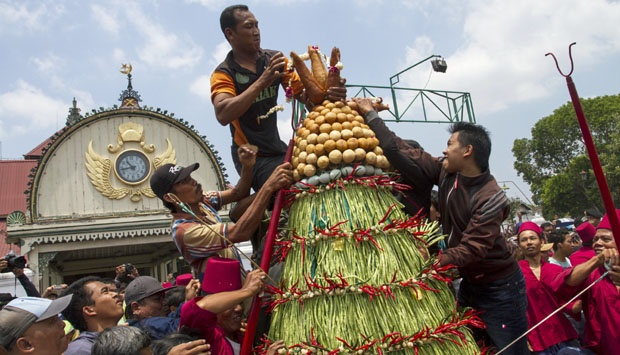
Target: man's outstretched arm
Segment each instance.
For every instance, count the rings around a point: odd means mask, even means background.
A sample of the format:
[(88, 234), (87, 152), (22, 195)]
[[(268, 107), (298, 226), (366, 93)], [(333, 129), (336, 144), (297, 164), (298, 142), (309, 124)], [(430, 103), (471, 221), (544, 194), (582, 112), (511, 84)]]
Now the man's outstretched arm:
[(291, 184), (293, 180), (291, 165), (290, 163), (283, 163), (277, 167), (260, 190), (256, 194), (252, 202), (247, 209), (235, 224), (228, 227), (228, 236), (229, 240), (235, 243), (249, 240), (260, 223), (264, 212), (269, 203), (271, 196), (279, 190)]

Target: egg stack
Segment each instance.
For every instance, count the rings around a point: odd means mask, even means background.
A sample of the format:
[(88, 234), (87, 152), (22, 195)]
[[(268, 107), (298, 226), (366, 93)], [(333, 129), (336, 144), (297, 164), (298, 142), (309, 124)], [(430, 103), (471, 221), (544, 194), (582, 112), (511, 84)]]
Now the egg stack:
[[(265, 306), (272, 312), (269, 332), (254, 353), (261, 355), (270, 354), (269, 345), (276, 340), (284, 340), (285, 348), (278, 349), (278, 354), (313, 354), (318, 355), (341, 354), (480, 354), (469, 327), (479, 327), (481, 323), (475, 314), (468, 310), (459, 311), (449, 285), (450, 279), (449, 269), (440, 267), (435, 255), (428, 258), (428, 246), (443, 238), (437, 223), (406, 215), (394, 192), (393, 177), (381, 176), (391, 167), (379, 145), (379, 141), (360, 115), (355, 102), (325, 101), (327, 88), (341, 82), (339, 74), (339, 51), (334, 47), (327, 71), (318, 47), (309, 47), (308, 55), (291, 55), (313, 108), (297, 128), (291, 161), (297, 183), (287, 196), (287, 225), (276, 240), (274, 257), (283, 262), (278, 286), (268, 286), (267, 291), (273, 296)], [(307, 57), (314, 60), (311, 72), (302, 61)]]
[(364, 122), (363, 118), (351, 106), (355, 107), (355, 102), (331, 102), (326, 100), (320, 105), (315, 106), (303, 121), (301, 126), (297, 129), (292, 160), (295, 180), (312, 185), (325, 184), (344, 176), (349, 176), (353, 171), (356, 176), (367, 176), (380, 175), (391, 166), (379, 145), (379, 141), (372, 130)]

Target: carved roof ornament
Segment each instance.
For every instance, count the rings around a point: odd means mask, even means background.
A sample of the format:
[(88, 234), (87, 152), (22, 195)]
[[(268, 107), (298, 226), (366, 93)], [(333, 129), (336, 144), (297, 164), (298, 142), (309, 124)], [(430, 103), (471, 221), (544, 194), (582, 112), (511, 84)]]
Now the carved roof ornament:
[(128, 122), (121, 124), (118, 128), (119, 133), (117, 141), (117, 146), (113, 146), (112, 144), (108, 145), (108, 151), (111, 153), (117, 153), (121, 149), (125, 142), (138, 142), (142, 148), (146, 153), (152, 153), (155, 149), (154, 144), (147, 145), (144, 140), (143, 126), (139, 124), (132, 122)]
[(81, 109), (77, 107), (77, 102), (75, 96), (72, 101), (73, 105), (69, 110), (69, 115), (67, 116), (66, 125), (71, 126), (80, 121), (83, 117), (80, 113)]
[[(167, 163), (176, 163), (176, 154), (170, 140), (166, 137), (167, 147), (160, 155), (154, 155), (155, 147), (152, 143), (147, 146), (144, 141), (143, 126), (133, 122), (125, 122), (119, 126), (118, 145), (108, 144), (108, 151), (113, 156), (104, 156), (97, 153), (93, 147), (93, 141), (91, 140), (85, 153), (85, 162), (88, 178), (97, 191), (110, 199), (121, 199), (127, 196), (134, 202), (139, 202), (143, 196), (155, 199), (156, 196), (149, 186), (148, 179), (154, 170)], [(124, 146), (125, 142), (135, 142), (140, 144), (142, 151)]]
[(132, 65), (130, 64), (122, 64), (120, 71), (122, 74), (127, 75), (128, 80), (128, 84), (127, 89), (122, 92), (118, 100), (121, 101), (121, 109), (139, 109), (140, 107), (138, 103), (142, 101), (140, 95), (137, 91), (133, 90), (131, 79), (132, 77), (131, 73), (132, 69)]

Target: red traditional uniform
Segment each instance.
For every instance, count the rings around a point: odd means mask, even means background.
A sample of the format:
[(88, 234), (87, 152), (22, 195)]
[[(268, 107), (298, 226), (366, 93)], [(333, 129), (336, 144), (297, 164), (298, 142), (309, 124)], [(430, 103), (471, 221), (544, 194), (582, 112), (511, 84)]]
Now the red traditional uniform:
[[(598, 354), (616, 354), (620, 348), (620, 293), (609, 277), (605, 277), (599, 282), (582, 295), (583, 308), (586, 319), (586, 324), (584, 334), (584, 346)], [(568, 299), (597, 280), (605, 271), (602, 266), (589, 275), (585, 282), (581, 285), (573, 287), (566, 285), (566, 280), (573, 270), (572, 268), (567, 269), (562, 272), (555, 278), (551, 284), (552, 288), (557, 295), (565, 299)]]
[[(526, 282), (526, 290), (528, 302), (527, 311), (528, 327), (531, 328), (558, 308), (561, 304), (557, 299), (551, 288), (551, 284), (556, 276), (562, 272), (562, 268), (544, 261), (542, 261), (540, 272), (540, 279), (536, 278), (527, 261), (522, 259), (519, 263)], [(552, 346), (561, 342), (576, 339), (578, 336), (574, 328), (565, 316), (560, 311), (545, 322), (545, 323), (528, 334), (528, 340), (533, 351), (542, 351)]]

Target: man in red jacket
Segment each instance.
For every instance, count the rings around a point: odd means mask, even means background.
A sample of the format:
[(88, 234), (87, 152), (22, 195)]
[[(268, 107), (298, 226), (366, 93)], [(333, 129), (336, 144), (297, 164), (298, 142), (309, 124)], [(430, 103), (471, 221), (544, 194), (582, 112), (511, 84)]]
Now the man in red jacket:
[[(552, 264), (542, 259), (540, 250), (542, 245), (542, 230), (535, 222), (527, 221), (521, 224), (518, 233), (519, 246), (524, 256), (524, 260), (520, 260), (519, 264), (526, 280), (526, 289), (528, 301), (527, 314), (529, 327), (531, 328), (547, 317), (561, 305), (549, 284), (562, 270), (560, 266)], [(558, 313), (546, 320), (543, 326), (538, 327), (528, 334), (529, 345), (534, 354), (552, 354), (571, 345), (576, 345), (577, 333), (569, 321), (562, 313)]]

